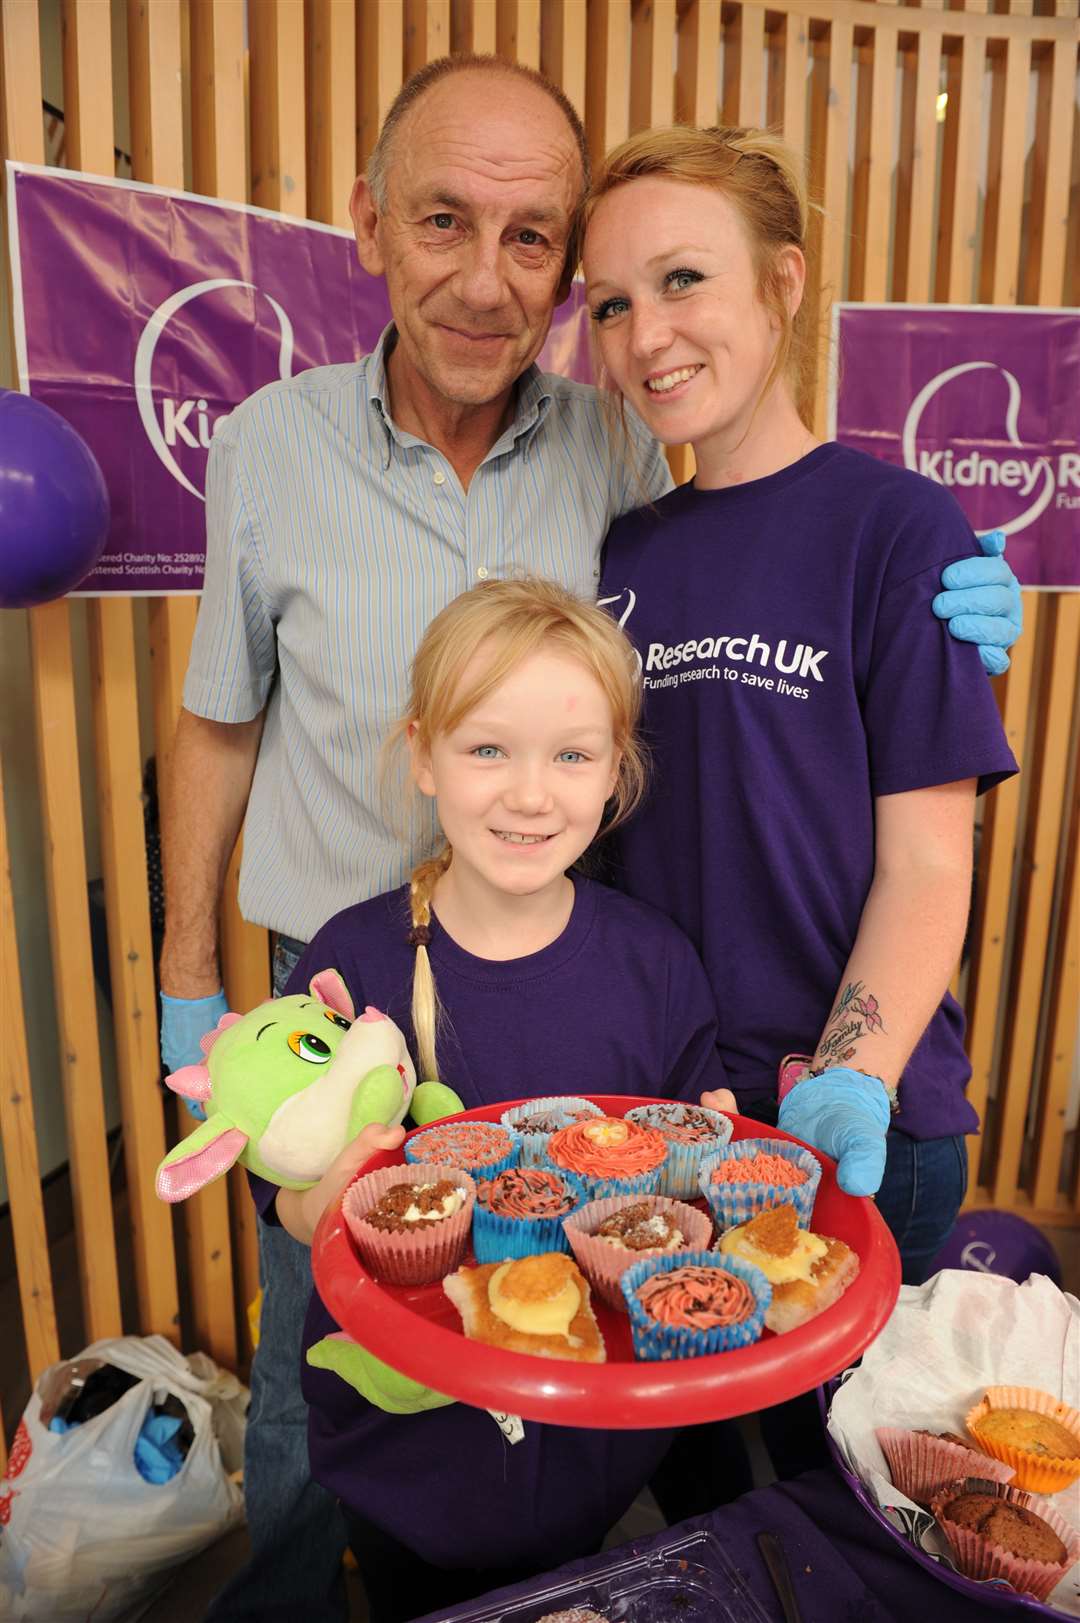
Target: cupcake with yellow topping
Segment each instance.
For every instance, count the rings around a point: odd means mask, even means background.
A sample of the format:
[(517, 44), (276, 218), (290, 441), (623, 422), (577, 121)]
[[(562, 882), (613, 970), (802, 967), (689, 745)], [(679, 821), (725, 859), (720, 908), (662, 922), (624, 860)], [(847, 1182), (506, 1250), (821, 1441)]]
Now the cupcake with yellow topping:
[(731, 1119), (718, 1111), (676, 1100), (664, 1100), (651, 1105), (635, 1107), (628, 1111), (625, 1119), (658, 1130), (666, 1140), (668, 1153), (662, 1171), (659, 1193), (684, 1201), (696, 1199), (699, 1195), (698, 1178), (703, 1161), (729, 1143), (733, 1129)]
[(547, 1151), (548, 1163), (553, 1169), (572, 1172), (582, 1179), (591, 1200), (621, 1194), (651, 1194), (657, 1192), (667, 1152), (667, 1143), (659, 1132), (623, 1118), (603, 1116), (572, 1124), (551, 1135)]
[(476, 1191), (472, 1178), (461, 1169), (438, 1164), (386, 1166), (359, 1177), (346, 1191), (342, 1203), (343, 1217), (366, 1269), (377, 1279), (400, 1285), (433, 1283), (458, 1266), (469, 1240)]
[(982, 1400), (967, 1415), (965, 1425), (981, 1450), (1013, 1467), (1015, 1486), (1023, 1490), (1052, 1495), (1072, 1485), (1080, 1476), (1080, 1411), (1042, 1391), (1025, 1387), (1001, 1386), (988, 1388)]
[(563, 1229), (563, 1220), (583, 1205), (587, 1198), (583, 1184), (574, 1174), (531, 1166), (508, 1168), (489, 1181), (478, 1177), (473, 1222), (473, 1246), (477, 1262), (484, 1263), (546, 1252), (569, 1251), (570, 1246)]
[(719, 1257), (715, 1252), (693, 1251), (643, 1259), (624, 1272), (620, 1282), (630, 1317), (635, 1357), (650, 1361), (677, 1359), (719, 1353), (759, 1341), (773, 1289), (761, 1271), (737, 1258)]
[(794, 1206), (800, 1228), (809, 1228), (822, 1168), (816, 1157), (800, 1145), (781, 1139), (748, 1138), (732, 1142), (704, 1161), (699, 1176), (699, 1189), (712, 1210), (717, 1227), (721, 1232), (749, 1221), (759, 1213), (786, 1202)]
[(647, 1257), (708, 1248), (712, 1233), (709, 1217), (696, 1208), (666, 1196), (629, 1196), (610, 1197), (589, 1202), (564, 1220), (563, 1226), (573, 1255), (599, 1297), (612, 1309), (626, 1314), (627, 1308), (620, 1284), (621, 1276), (635, 1263)]

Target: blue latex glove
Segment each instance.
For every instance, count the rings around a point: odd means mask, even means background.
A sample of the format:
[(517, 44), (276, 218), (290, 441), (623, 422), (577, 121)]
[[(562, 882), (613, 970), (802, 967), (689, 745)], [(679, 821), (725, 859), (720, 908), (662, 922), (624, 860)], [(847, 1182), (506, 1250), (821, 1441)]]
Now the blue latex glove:
[(953, 562), (943, 569), (941, 580), (944, 590), (932, 600), (934, 615), (947, 621), (950, 633), (959, 640), (976, 643), (984, 666), (991, 675), (999, 675), (1008, 669), (1010, 661), (1007, 651), (1022, 633), (1022, 601), (1019, 583), (1004, 557), (1005, 537), (1003, 532), (996, 530), (978, 537), (981, 554)]
[[(187, 1065), (200, 1063), (203, 1058), (200, 1042), (201, 1037), (215, 1028), (222, 1015), (229, 1011), (225, 994), (222, 990), (211, 996), (195, 999), (180, 999), (160, 993), (161, 1011), (160, 1040), (162, 1058), (167, 1072), (172, 1073)], [(206, 1120), (206, 1112), (198, 1101), (182, 1098), (191, 1114), (199, 1120)]]
[(840, 1188), (852, 1195), (872, 1196), (880, 1187), (886, 1163), (886, 1136), (891, 1116), (890, 1102), (882, 1081), (845, 1067), (830, 1067), (819, 1076), (800, 1081), (785, 1097), (779, 1108), (778, 1124), (781, 1129), (819, 1149), (837, 1161)]

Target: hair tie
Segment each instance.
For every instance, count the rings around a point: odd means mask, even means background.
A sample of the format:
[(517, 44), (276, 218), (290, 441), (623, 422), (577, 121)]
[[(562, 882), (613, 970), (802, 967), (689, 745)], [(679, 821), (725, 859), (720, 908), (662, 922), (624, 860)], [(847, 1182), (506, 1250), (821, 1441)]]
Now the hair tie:
[(422, 946), (426, 947), (430, 944), (431, 936), (430, 928), (426, 926), (414, 926), (409, 932), (407, 938), (408, 944), (415, 948)]

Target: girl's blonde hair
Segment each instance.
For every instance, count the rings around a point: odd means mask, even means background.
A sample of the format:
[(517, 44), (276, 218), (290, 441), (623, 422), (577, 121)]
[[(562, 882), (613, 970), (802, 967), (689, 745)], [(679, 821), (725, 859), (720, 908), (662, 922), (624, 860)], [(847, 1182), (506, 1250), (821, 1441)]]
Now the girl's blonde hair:
[[(618, 756), (617, 777), (604, 827), (608, 830), (629, 816), (644, 792), (646, 769), (644, 750), (635, 732), (642, 702), (638, 659), (626, 635), (603, 610), (550, 581), (529, 578), (488, 581), (460, 595), (430, 623), (413, 660), (408, 704), (389, 741), (389, 748), (402, 747), (412, 727), (419, 747), (427, 750), (437, 736), (453, 731), (522, 661), (541, 650), (576, 659), (594, 676), (610, 702), (614, 743)], [(433, 857), (414, 868), (410, 880), (410, 907), (415, 949), (412, 1014), (422, 1078), (437, 1077), (435, 1048), (439, 1006), (426, 940), (435, 885), (452, 863), (452, 851), (446, 843)], [(479, 653), (489, 656), (470, 681), (464, 682), (466, 669)]]
[(725, 196), (736, 208), (746, 230), (757, 277), (759, 297), (779, 324), (781, 339), (758, 403), (764, 399), (778, 377), (787, 372), (796, 404), (804, 411), (808, 406), (817, 346), (806, 301), (793, 316), (788, 305), (789, 288), (782, 257), (784, 248), (795, 247), (806, 257), (810, 205), (802, 162), (791, 148), (766, 130), (754, 128), (673, 126), (640, 133), (615, 148), (603, 161), (593, 179), (584, 208), (585, 227), (600, 199), (619, 187), (637, 178), (651, 177), (710, 187)]

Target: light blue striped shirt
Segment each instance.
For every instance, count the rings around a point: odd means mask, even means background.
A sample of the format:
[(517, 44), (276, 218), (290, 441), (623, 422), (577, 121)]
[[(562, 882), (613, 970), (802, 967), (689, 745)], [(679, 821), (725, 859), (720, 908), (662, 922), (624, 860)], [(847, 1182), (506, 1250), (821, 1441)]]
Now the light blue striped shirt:
[[(405, 702), (411, 658), (429, 621), (459, 593), (485, 578), (527, 573), (555, 578), (583, 597), (596, 595), (601, 544), (614, 517), (642, 501), (642, 488), (609, 429), (595, 389), (530, 367), (518, 384), (516, 416), (463, 490), (451, 465), (438, 450), (393, 425), (383, 357), (390, 327), (373, 353), (359, 362), (318, 368), (263, 388), (234, 410), (214, 436), (207, 469), (207, 573), (183, 696), (184, 707), (205, 718), (239, 724), (268, 709), (245, 824), (239, 903), (246, 919), (307, 941), (340, 908), (401, 884), (434, 835), (428, 807), (401, 788), (389, 797), (380, 788), (380, 751)], [(654, 497), (671, 485), (663, 455), (636, 422), (627, 421), (641, 448), (644, 486)]]

